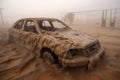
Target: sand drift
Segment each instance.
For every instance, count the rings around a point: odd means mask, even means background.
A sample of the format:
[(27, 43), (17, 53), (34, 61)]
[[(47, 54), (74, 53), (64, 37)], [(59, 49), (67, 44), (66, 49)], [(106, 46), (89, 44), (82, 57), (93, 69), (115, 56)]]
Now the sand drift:
[(72, 80), (81, 80), (79, 79), (86, 80), (119, 80), (120, 78), (120, 47), (118, 43), (117, 45), (110, 42), (105, 42), (106, 39), (101, 37), (98, 39), (101, 39), (101, 41), (106, 51), (106, 54), (103, 59), (99, 61), (95, 70), (90, 72), (83, 68), (78, 67), (76, 68), (68, 68), (64, 70), (63, 70), (55, 65), (51, 65), (51, 66), (44, 63), (42, 59), (38, 58), (37, 59), (35, 54), (34, 56), (34, 52), (31, 52), (27, 49), (14, 43), (9, 43), (7, 39), (7, 33), (1, 32), (0, 37), (0, 80), (36, 80)]

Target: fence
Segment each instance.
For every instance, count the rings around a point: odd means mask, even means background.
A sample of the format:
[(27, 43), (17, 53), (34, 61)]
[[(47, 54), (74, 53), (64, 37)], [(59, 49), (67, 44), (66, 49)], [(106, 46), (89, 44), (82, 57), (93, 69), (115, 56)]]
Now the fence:
[(110, 9), (96, 10), (83, 11), (79, 12), (71, 12), (65, 15), (64, 20), (69, 23), (77, 25), (81, 25), (85, 26), (89, 25), (93, 26), (106, 27), (111, 27), (120, 28), (120, 8), (116, 8), (114, 9)]

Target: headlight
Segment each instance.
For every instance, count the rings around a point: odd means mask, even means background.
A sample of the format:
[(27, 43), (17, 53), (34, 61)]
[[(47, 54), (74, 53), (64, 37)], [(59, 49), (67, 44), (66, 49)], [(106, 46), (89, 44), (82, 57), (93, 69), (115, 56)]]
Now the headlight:
[(96, 54), (94, 53), (98, 53), (97, 52), (100, 48), (100, 44), (101, 43), (97, 42), (93, 44), (92, 44), (86, 48), (87, 57), (88, 56), (90, 56)]
[(72, 58), (79, 57), (77, 56), (82, 56), (83, 54), (83, 50), (81, 49), (70, 49), (67, 53), (67, 58), (71, 59)]

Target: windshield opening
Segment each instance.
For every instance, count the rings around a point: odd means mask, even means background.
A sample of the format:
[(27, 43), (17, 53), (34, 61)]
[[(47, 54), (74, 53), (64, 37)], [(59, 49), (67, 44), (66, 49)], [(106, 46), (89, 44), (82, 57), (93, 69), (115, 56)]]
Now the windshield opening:
[(67, 25), (60, 21), (56, 20), (41, 20), (43, 21), (39, 21), (39, 24), (40, 28), (48, 31), (54, 31), (59, 30), (70, 29)]

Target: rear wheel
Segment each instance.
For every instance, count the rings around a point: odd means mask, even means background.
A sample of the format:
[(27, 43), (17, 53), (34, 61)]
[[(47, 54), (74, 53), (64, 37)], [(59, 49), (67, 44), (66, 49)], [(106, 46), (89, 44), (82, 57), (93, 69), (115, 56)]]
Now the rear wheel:
[(14, 42), (13, 36), (9, 35), (8, 41), (11, 43)]

